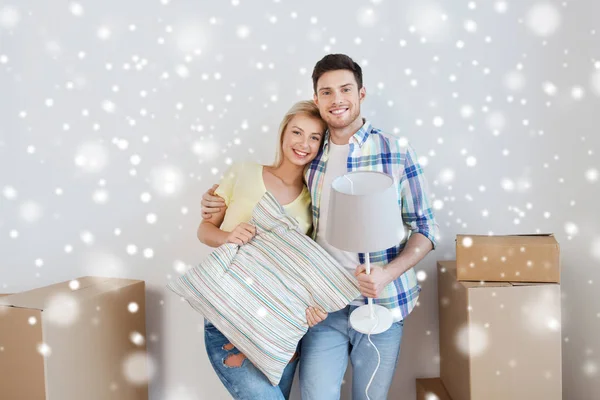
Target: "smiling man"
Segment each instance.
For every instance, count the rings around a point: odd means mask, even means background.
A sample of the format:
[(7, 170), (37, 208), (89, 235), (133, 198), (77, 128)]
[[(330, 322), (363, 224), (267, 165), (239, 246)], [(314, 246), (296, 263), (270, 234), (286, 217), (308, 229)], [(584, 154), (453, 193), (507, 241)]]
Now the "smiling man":
[[(381, 353), (381, 363), (368, 392), (370, 400), (386, 399), (394, 374), (399, 354), (404, 321), (416, 304), (420, 290), (413, 267), (434, 247), (438, 229), (425, 189), (426, 184), (414, 150), (396, 137), (383, 133), (361, 117), (361, 104), (366, 96), (361, 67), (348, 56), (341, 54), (329, 54), (315, 65), (312, 75), (315, 101), (322, 117), (328, 125), (323, 148), (307, 169), (306, 181), (311, 194), (313, 214), (313, 238), (343, 266), (353, 272), (357, 277), (362, 295), (344, 309), (331, 314), (322, 322), (309, 329), (302, 341), (300, 369), (301, 398), (312, 400), (339, 399), (342, 380), (349, 360), (353, 366), (352, 399), (366, 399), (365, 390), (377, 365), (377, 355), (366, 336), (350, 328), (349, 315), (359, 306), (366, 303), (366, 297), (374, 297), (374, 303), (390, 308), (395, 321), (390, 330), (370, 337)], [(380, 171), (392, 176), (397, 186), (398, 200), (404, 223), (410, 232), (398, 246), (370, 255), (372, 266), (370, 275), (365, 274), (364, 255), (342, 251), (326, 242), (327, 214), (332, 181), (339, 176), (352, 171)]]

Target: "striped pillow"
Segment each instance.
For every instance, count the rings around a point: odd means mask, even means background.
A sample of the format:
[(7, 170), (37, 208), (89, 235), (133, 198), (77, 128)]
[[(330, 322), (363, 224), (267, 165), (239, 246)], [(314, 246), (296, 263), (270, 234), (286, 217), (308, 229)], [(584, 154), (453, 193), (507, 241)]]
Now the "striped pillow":
[(295, 352), (299, 341), (308, 330), (305, 311), (308, 306), (319, 306), (327, 312), (332, 312), (342, 309), (360, 294), (356, 279), (343, 268), (324, 250), (307, 236), (297, 231), (298, 221), (287, 215), (282, 207), (268, 191), (255, 208), (250, 223), (256, 226), (256, 236), (246, 245), (225, 244), (216, 249), (199, 265), (166, 285), (169, 289), (186, 299), (192, 307), (201, 313), (219, 329), (239, 351), (243, 353), (275, 386), (279, 383), (283, 371)]

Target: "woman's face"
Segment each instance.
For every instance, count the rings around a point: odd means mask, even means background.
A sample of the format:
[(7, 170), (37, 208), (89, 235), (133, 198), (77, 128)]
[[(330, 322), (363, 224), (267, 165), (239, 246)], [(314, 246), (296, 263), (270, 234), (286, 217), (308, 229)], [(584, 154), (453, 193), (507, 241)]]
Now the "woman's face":
[(325, 131), (325, 124), (323, 120), (303, 114), (297, 114), (289, 122), (283, 134), (282, 151), (284, 158), (295, 165), (304, 166), (313, 160), (316, 156), (319, 150)]

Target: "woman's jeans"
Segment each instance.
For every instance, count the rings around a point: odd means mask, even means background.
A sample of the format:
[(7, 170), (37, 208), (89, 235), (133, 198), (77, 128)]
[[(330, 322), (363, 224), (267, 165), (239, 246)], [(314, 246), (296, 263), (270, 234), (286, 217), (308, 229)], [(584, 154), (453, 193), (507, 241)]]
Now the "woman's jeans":
[[(289, 398), (295, 371), (298, 364), (298, 357), (286, 366), (278, 386), (273, 386), (261, 371), (254, 366), (246, 357), (239, 367), (224, 365), (228, 356), (240, 353), (220, 331), (209, 321), (205, 320), (204, 328), (206, 350), (210, 361), (219, 378), (234, 399), (239, 400), (254, 400), (258, 399), (265, 400), (280, 400)], [(224, 346), (232, 349), (225, 350)]]

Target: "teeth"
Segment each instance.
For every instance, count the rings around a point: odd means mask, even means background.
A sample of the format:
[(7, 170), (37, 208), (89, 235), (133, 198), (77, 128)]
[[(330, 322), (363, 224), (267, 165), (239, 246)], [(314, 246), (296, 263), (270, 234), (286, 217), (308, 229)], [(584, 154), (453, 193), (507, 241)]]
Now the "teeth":
[(346, 109), (343, 109), (339, 110), (335, 110), (331, 112), (335, 115), (338, 115), (346, 111)]
[(300, 156), (304, 157), (305, 156), (309, 153), (298, 152), (300, 151), (294, 150), (294, 152)]

